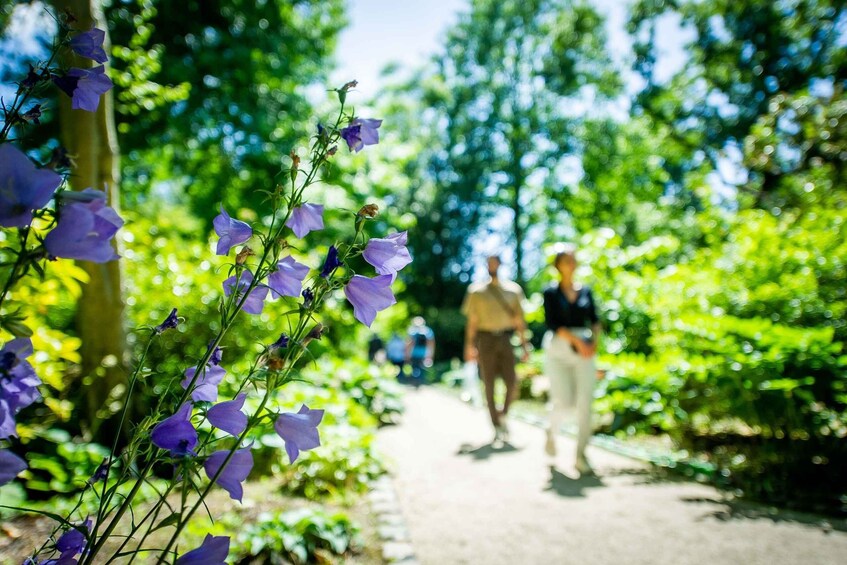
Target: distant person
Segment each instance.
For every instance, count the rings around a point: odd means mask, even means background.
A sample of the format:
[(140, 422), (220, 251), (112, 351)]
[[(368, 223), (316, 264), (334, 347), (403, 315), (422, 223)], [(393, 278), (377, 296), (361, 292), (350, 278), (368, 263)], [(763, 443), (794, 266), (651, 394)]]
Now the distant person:
[(389, 362), (396, 366), (398, 370), (397, 379), (402, 382), (405, 377), (406, 342), (398, 333), (393, 332), (386, 345), (386, 356)]
[(550, 382), (549, 426), (546, 432), (546, 453), (552, 457), (556, 455), (556, 436), (566, 409), (576, 405), (578, 431), (576, 450), (576, 470), (583, 474), (591, 473), (592, 469), (585, 455), (585, 450), (592, 432), (591, 411), (596, 373), (595, 360), (601, 329), (594, 298), (591, 289), (574, 281), (574, 275), (577, 265), (575, 246), (562, 244), (558, 247), (553, 263), (559, 274), (559, 281), (543, 292), (545, 320), (548, 331), (543, 341), (545, 356), (545, 372)]
[[(515, 355), (510, 339), (517, 331), (523, 350), (523, 359), (528, 361), (529, 351), (525, 333), (525, 324), (522, 306), (524, 294), (520, 286), (513, 282), (499, 279), (498, 273), (501, 263), (499, 256), (488, 256), (487, 261), (489, 281), (472, 284), (469, 288), (461, 309), (467, 318), (465, 337), (465, 361), (478, 361), (480, 375), (483, 381), (490, 418), (495, 430), (495, 441), (508, 441), (506, 418), (511, 404), (515, 397), (516, 388)], [(501, 409), (496, 406), (494, 392), (497, 377), (503, 378), (506, 390), (505, 400)]]
[(368, 358), (370, 362), (380, 364), (385, 360), (385, 350), (384, 352), (385, 345), (382, 339), (375, 333), (374, 333), (368, 343)]
[(432, 329), (427, 326), (423, 317), (418, 316), (413, 319), (412, 324), (409, 330), (406, 348), (406, 360), (409, 364), (411, 368), (411, 382), (416, 386), (420, 386), (424, 381), (424, 369), (432, 366), (434, 353), (435, 343), (434, 333)]

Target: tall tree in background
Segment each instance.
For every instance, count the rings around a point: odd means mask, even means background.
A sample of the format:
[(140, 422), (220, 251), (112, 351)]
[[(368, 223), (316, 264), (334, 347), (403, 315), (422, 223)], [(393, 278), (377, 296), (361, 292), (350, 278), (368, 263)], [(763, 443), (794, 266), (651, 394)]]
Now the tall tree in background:
[(313, 114), (307, 88), (325, 89), (338, 34), (345, 24), (342, 0), (272, 0), (261, 2), (242, 0), (189, 0), (181, 3), (150, 0), (120, 0), (108, 13), (115, 43), (126, 47), (117, 52), (119, 70), (128, 74), (118, 93), (119, 132), (126, 155), (127, 196), (142, 200), (152, 184), (166, 183), (178, 197), (183, 191), (196, 214), (210, 222), (220, 201), (233, 210), (245, 205), (259, 209), (265, 193), (276, 184), (282, 158), (299, 141), (313, 133), (307, 129), (317, 126), (306, 118)]
[[(633, 7), (629, 27), (636, 39), (636, 69), (647, 81), (638, 99), (640, 106), (658, 121), (669, 125), (675, 137), (688, 146), (692, 165), (707, 159), (715, 169), (729, 149), (740, 155), (745, 138), (759, 119), (767, 114), (774, 97), (807, 93), (816, 86), (827, 88), (847, 81), (847, 51), (845, 45), (847, 5), (838, 0), (796, 0), (785, 2), (762, 2), (758, 0), (677, 1), (641, 0)], [(657, 47), (656, 32), (659, 19), (677, 13), (683, 24), (695, 30), (695, 39), (686, 47), (691, 59), (678, 74), (662, 85), (656, 78)], [(780, 180), (773, 170), (752, 171), (752, 184), (743, 188), (753, 194), (753, 205), (768, 208), (783, 204), (783, 198), (775, 193)]]
[[(125, 391), (128, 358), (124, 320), (124, 306), (121, 284), (121, 266), (119, 261), (98, 264), (82, 261), (80, 265), (90, 277), (77, 304), (76, 324), (82, 344), (80, 349), (84, 392), (86, 400), (81, 409), (80, 423), (83, 430), (94, 437), (98, 436), (99, 427), (120, 409), (120, 397)], [(103, 96), (96, 112), (72, 110), (70, 98), (63, 96), (59, 98), (61, 139), (74, 161), (70, 182), (73, 189), (80, 190), (90, 187), (106, 191), (110, 206), (119, 209), (119, 193), (120, 173), (119, 150), (114, 121), (113, 99), (111, 91)], [(107, 28), (100, 2), (89, 0), (54, 0), (53, 4), (60, 11), (68, 10), (77, 20), (76, 29), (87, 30), (93, 27)], [(91, 61), (81, 59), (72, 61), (74, 66), (91, 66)], [(106, 43), (107, 53), (109, 41), (107, 36)]]
[[(524, 256), (528, 230), (562, 209), (563, 201), (560, 172), (564, 157), (578, 150), (572, 136), (580, 114), (571, 107), (615, 94), (620, 84), (605, 51), (604, 20), (586, 3), (557, 0), (503, 1), (477, 0), (448, 34), (444, 52), (434, 60), (433, 71), (414, 82), (427, 109), (426, 119), (433, 134), (433, 147), (424, 154), (426, 176), (435, 189), (426, 202), (417, 202), (422, 214), (410, 244), (423, 267), (409, 284), (411, 294), (433, 304), (456, 306), (470, 277), (472, 243), (484, 222), (505, 207), (511, 212), (511, 227), (508, 239), (515, 247), (517, 282), (526, 282)], [(553, 195), (549, 205), (540, 195)]]

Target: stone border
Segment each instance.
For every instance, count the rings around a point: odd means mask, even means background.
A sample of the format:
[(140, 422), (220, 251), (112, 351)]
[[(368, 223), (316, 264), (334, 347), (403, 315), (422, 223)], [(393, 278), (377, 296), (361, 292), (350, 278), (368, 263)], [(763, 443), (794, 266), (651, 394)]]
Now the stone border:
[(404, 518), (394, 486), (392, 478), (389, 474), (385, 474), (371, 483), (368, 497), (371, 508), (377, 518), (377, 533), (382, 543), (382, 557), (384, 562), (392, 564), (415, 565), (419, 564), (409, 537)]

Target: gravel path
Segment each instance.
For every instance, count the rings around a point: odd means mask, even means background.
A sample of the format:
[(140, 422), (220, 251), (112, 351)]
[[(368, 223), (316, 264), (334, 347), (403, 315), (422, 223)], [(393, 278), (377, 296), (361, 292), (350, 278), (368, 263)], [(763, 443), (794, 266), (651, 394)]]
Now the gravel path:
[(418, 561), (424, 565), (481, 564), (487, 565), (608, 564), (825, 564), (847, 564), (847, 534), (824, 521), (771, 512), (766, 508), (729, 502), (715, 489), (695, 483), (657, 479), (644, 464), (590, 447), (588, 453), (597, 475), (580, 478), (573, 468), (574, 441), (566, 437), (559, 438), (559, 454), (554, 467), (544, 453), (542, 430), (525, 423), (511, 421), (511, 443), (500, 449), (493, 448), (486, 413), (434, 389), (408, 391), (402, 424), (381, 430), (377, 442), (391, 462), (399, 501)]

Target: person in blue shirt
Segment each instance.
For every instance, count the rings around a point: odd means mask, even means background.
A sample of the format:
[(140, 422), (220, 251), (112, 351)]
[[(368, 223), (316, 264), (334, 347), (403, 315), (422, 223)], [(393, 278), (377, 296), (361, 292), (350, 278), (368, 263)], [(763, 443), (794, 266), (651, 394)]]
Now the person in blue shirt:
[(406, 348), (406, 359), (411, 368), (411, 382), (417, 387), (424, 383), (424, 369), (432, 366), (435, 345), (434, 334), (433, 330), (427, 326), (423, 317), (418, 316), (413, 319), (412, 324), (409, 330)]
[(549, 426), (547, 430), (546, 452), (552, 457), (556, 455), (555, 435), (559, 428), (566, 408), (576, 405), (578, 430), (575, 467), (580, 474), (592, 473), (592, 469), (585, 456), (585, 450), (592, 432), (591, 409), (596, 371), (595, 360), (601, 328), (594, 298), (590, 288), (576, 282), (573, 277), (577, 266), (576, 249), (573, 245), (559, 244), (553, 263), (559, 275), (559, 282), (544, 291), (544, 302), (545, 322), (548, 330), (542, 343), (545, 353), (545, 372), (550, 382)]

